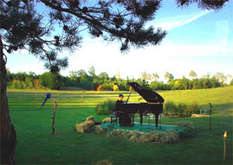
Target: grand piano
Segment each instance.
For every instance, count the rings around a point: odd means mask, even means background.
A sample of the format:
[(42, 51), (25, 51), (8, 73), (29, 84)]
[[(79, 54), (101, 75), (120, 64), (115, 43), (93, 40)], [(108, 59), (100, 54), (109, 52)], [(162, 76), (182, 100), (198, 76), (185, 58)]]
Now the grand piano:
[(129, 85), (138, 93), (142, 96), (142, 98), (146, 100), (148, 102), (142, 103), (128, 103), (129, 96), (126, 103), (121, 104), (117, 104), (114, 109), (115, 113), (119, 118), (119, 122), (120, 126), (133, 126), (134, 122), (134, 117), (135, 113), (139, 113), (140, 119), (140, 123), (142, 126), (143, 122), (143, 115), (149, 113), (150, 113), (154, 114), (155, 122), (155, 127), (158, 127), (158, 120), (159, 114), (163, 112), (163, 104), (164, 100), (162, 96), (161, 96), (157, 93), (149, 89), (147, 89), (139, 85), (138, 83), (134, 82), (130, 82)]

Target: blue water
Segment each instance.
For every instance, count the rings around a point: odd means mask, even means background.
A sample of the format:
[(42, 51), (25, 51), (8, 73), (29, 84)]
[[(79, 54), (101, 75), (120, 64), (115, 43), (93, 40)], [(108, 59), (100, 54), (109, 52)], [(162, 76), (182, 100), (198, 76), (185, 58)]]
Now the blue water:
[(136, 123), (135, 121), (134, 126), (130, 127), (120, 127), (118, 123), (102, 123), (102, 127), (105, 128), (117, 129), (130, 130), (138, 131), (143, 132), (150, 132), (155, 131), (160, 132), (164, 132), (168, 130), (172, 130), (177, 131), (179, 132), (183, 130), (183, 128), (173, 125), (166, 125), (162, 124), (162, 125), (160, 124), (156, 129), (155, 124), (149, 124), (147, 123), (140, 125), (140, 123)]

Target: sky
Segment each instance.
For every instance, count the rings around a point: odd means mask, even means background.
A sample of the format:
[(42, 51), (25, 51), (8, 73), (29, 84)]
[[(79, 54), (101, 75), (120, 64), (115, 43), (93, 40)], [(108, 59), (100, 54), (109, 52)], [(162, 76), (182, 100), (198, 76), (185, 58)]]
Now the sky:
[[(142, 72), (152, 73), (156, 73), (160, 76), (160, 80), (164, 78), (164, 73), (168, 72), (173, 74), (175, 78), (180, 78), (184, 76), (188, 77), (189, 72), (192, 70), (196, 72), (199, 77), (203, 76), (207, 74), (213, 75), (217, 72), (222, 72), (226, 75), (233, 75), (233, 0), (230, 0), (224, 7), (219, 10), (206, 10), (198, 8), (196, 4), (185, 8), (177, 7), (174, 0), (163, 0), (160, 8), (157, 12), (153, 21), (149, 22), (147, 26), (161, 27), (162, 29), (167, 31), (167, 35), (158, 46), (147, 46), (143, 48), (132, 48), (126, 53), (120, 53), (120, 44), (117, 42), (108, 43), (100, 38), (94, 38), (87, 36), (83, 39), (81, 47), (76, 50), (72, 53), (68, 51), (63, 51), (62, 56), (69, 56), (69, 67), (61, 71), (61, 75), (69, 75), (70, 71), (76, 71), (81, 69), (88, 70), (91, 66), (95, 66), (96, 74), (106, 72), (111, 76), (118, 74), (123, 78), (129, 77), (132, 78), (140, 78)], [(47, 71), (44, 66), (43, 62), (35, 57), (28, 54), (23, 49), (8, 56), (7, 68), (12, 72), (34, 72), (39, 75)]]

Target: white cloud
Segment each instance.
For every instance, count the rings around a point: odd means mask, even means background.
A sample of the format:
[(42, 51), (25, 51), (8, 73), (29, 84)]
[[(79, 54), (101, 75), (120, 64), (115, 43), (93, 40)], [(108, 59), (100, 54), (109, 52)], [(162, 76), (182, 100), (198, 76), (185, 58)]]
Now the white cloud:
[(192, 15), (175, 16), (174, 17), (166, 18), (166, 20), (164, 21), (162, 21), (155, 25), (157, 27), (161, 27), (163, 29), (168, 31), (173, 29), (176, 28), (183, 26), (192, 22), (200, 18), (201, 17), (206, 15), (212, 11), (210, 10), (205, 10), (198, 14)]
[[(119, 45), (115, 43), (107, 44), (100, 39), (95, 40), (86, 40), (87, 44), (84, 42), (83, 47), (78, 50), (77, 55), (73, 55), (69, 58), (70, 64), (68, 69), (62, 72), (65, 74), (68, 74), (70, 70), (76, 70), (83, 69), (88, 70), (89, 67), (94, 66), (98, 75), (101, 72), (108, 72), (111, 76), (116, 74), (119, 70), (122, 77), (130, 76), (131, 77), (140, 77), (141, 73), (145, 71), (149, 73), (158, 72), (162, 78), (165, 72), (170, 72), (179, 77), (182, 77), (182, 75), (187, 74), (190, 70), (194, 70), (200, 73), (205, 74), (208, 72), (215, 71), (215, 66), (206, 65), (195, 63), (187, 58), (198, 57), (201, 61), (201, 57), (211, 58), (221, 56), (223, 55), (221, 45), (186, 45), (170, 44), (165, 42), (161, 45), (155, 46), (149, 46), (143, 49), (136, 49), (132, 48), (127, 54), (120, 54)], [(225, 71), (228, 69), (222, 67), (221, 69)], [(229, 51), (228, 49), (223, 51)]]

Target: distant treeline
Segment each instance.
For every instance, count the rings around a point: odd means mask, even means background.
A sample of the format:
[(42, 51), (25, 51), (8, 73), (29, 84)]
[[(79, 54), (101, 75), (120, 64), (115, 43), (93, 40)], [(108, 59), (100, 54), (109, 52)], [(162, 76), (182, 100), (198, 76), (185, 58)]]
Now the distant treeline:
[(166, 72), (164, 76), (167, 82), (160, 81), (158, 74), (148, 74), (144, 72), (142, 73), (142, 77), (137, 79), (133, 79), (127, 78), (126, 80), (121, 78), (120, 79), (120, 75), (111, 77), (105, 72), (96, 75), (94, 67), (91, 67), (87, 72), (84, 70), (72, 71), (69, 76), (63, 76), (57, 73), (46, 72), (40, 75), (36, 75), (36, 74), (32, 72), (28, 73), (10, 73), (8, 70), (7, 76), (8, 84), (8, 88), (20, 89), (31, 88), (37, 88), (62, 89), (69, 89), (92, 90), (129, 90), (128, 82), (134, 81), (147, 88), (155, 90), (181, 90), (192, 89), (215, 88), (220, 87), (228, 85), (233, 85), (233, 80), (231, 80), (230, 84), (225, 84), (226, 78), (223, 73), (218, 73), (214, 76), (210, 77), (208, 75), (202, 78), (197, 78), (196, 72), (192, 71), (189, 73), (190, 79), (184, 77), (180, 79), (175, 79), (171, 73)]

